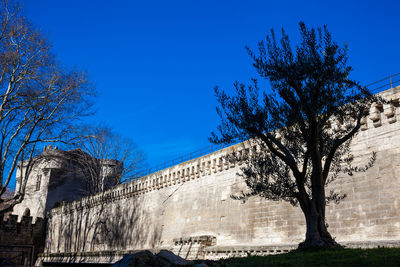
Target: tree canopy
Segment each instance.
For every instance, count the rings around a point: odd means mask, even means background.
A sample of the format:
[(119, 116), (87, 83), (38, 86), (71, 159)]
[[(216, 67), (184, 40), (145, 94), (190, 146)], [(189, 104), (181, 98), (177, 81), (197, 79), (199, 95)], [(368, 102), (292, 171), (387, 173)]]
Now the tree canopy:
[(234, 84), (235, 94), (230, 96), (216, 86), (215, 93), (220, 105), (217, 109), (221, 122), (217, 133), (213, 132), (210, 138), (211, 142), (230, 144), (244, 141), (251, 144), (251, 152), (242, 158), (246, 163), (242, 169), (242, 173), (250, 190), (235, 198), (244, 199), (255, 194), (273, 200), (287, 200), (293, 205), (299, 204), (305, 216), (307, 228), (305, 241), (299, 247), (334, 247), (338, 245), (328, 232), (325, 220), (325, 208), (327, 201), (333, 200), (338, 202), (346, 196), (334, 191), (325, 194), (325, 187), (337, 178), (340, 172), (351, 173), (357, 171), (366, 171), (374, 163), (376, 153), (371, 153), (371, 158), (366, 166), (358, 167), (352, 165), (353, 159), (349, 144), (360, 128), (362, 117), (368, 113), (371, 103), (379, 100), (357, 81), (350, 79), (352, 68), (348, 63), (347, 47), (338, 45), (333, 39), (326, 26), (319, 28), (309, 28), (301, 21), (299, 25), (301, 37), (299, 44), (293, 49), (288, 36), (283, 29), (281, 38), (278, 42), (272, 29), (265, 41), (259, 42), (257, 53), (247, 48), (259, 76), (268, 80), (271, 86), (269, 90), (260, 90), (258, 80), (254, 78), (249, 86), (238, 82)]

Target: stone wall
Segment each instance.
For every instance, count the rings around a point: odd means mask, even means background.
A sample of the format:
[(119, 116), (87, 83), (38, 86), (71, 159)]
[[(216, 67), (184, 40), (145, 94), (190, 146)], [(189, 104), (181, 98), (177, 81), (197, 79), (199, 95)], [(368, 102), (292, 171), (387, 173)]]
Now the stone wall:
[[(240, 171), (240, 163), (235, 165), (226, 161), (223, 156), (229, 153), (244, 153), (244, 147), (239, 144), (181, 164), (116, 187), (99, 195), (66, 204), (51, 211), (49, 217), (48, 237), (51, 241), (46, 251), (59, 256), (63, 253), (106, 251), (120, 251), (167, 248), (176, 251), (181, 247), (189, 257), (214, 258), (232, 255), (246, 255), (246, 252), (258, 252), (262, 254), (275, 253), (291, 249), (304, 239), (305, 231), (305, 219), (299, 207), (293, 207), (288, 203), (271, 201), (257, 197), (253, 197), (244, 203), (229, 197), (247, 189), (243, 179), (236, 174)], [(331, 204), (327, 207), (327, 220), (331, 234), (341, 243), (363, 246), (385, 244), (400, 244), (400, 121), (400, 109), (397, 101), (394, 105), (372, 106), (370, 115), (363, 119), (362, 129), (352, 142), (352, 150), (358, 163), (362, 164), (368, 161), (373, 151), (377, 152), (376, 164), (365, 173), (356, 173), (351, 176), (343, 175), (331, 186), (348, 196), (339, 205)], [(400, 99), (400, 86), (381, 93), (387, 98)], [(213, 240), (206, 244), (202, 240)], [(203, 239), (197, 237), (208, 237)]]
[(14, 215), (9, 215), (7, 219), (4, 220), (3, 216), (0, 214), (0, 258), (7, 259), (19, 265), (33, 264), (36, 257), (39, 252), (42, 252), (45, 245), (45, 221), (39, 217), (34, 224), (32, 222), (32, 217), (25, 216), (21, 218), (20, 222), (17, 222), (18, 216)]

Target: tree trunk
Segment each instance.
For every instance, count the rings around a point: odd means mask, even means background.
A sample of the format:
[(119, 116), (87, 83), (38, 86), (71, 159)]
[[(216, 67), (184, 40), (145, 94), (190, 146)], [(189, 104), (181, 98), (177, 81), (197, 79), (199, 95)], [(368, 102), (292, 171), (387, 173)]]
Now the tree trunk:
[[(314, 153), (311, 153), (312, 167), (311, 182), (311, 198), (309, 197), (303, 198), (301, 205), (302, 210), (305, 216), (306, 222), (306, 237), (305, 241), (299, 244), (299, 249), (316, 249), (340, 247), (340, 245), (336, 243), (328, 231), (325, 221), (325, 209), (326, 205), (325, 192), (325, 185), (323, 181), (321, 155), (316, 145), (314, 148)], [(318, 144), (318, 139), (314, 139), (314, 144)], [(315, 137), (319, 134), (315, 133)]]
[(324, 204), (314, 200), (309, 201), (308, 209), (303, 209), (306, 221), (306, 240), (300, 243), (298, 248), (302, 250), (306, 250), (341, 247), (332, 237), (328, 231), (325, 221), (325, 208)]

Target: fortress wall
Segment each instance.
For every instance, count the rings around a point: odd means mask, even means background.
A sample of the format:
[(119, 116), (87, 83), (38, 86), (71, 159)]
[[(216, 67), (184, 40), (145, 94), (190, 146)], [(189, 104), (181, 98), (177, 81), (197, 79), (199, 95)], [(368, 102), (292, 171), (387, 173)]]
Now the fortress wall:
[(33, 224), (33, 218), (30, 216), (23, 216), (18, 222), (18, 216), (14, 215), (10, 215), (6, 218), (1, 215), (0, 218), (0, 245), (29, 245), (36, 246), (36, 249), (40, 251), (43, 246), (43, 239), (44, 229), (45, 223), (43, 219), (39, 218)]
[[(24, 216), (18, 220), (18, 215), (12, 215), (6, 216), (0, 215), (0, 259), (3, 259), (2, 263), (11, 262), (19, 266), (31, 266), (37, 257), (37, 254), (43, 251), (44, 246), (45, 222), (42, 218), (37, 218), (35, 222), (33, 222), (33, 217), (29, 216)], [(2, 264), (1, 266), (6, 266)]]
[[(234, 200), (229, 196), (247, 189), (243, 179), (235, 174), (241, 169), (224, 160), (223, 156), (230, 152), (243, 153), (242, 146), (236, 145), (178, 165), (114, 188), (101, 194), (70, 203), (66, 203), (50, 212), (47, 236), (50, 241), (46, 250), (50, 253), (88, 251), (116, 251), (158, 248), (181, 250), (188, 237), (212, 236), (214, 248), (230, 250), (236, 246), (249, 246), (294, 245), (303, 240), (305, 233), (305, 220), (300, 208), (283, 202), (276, 202), (254, 197), (245, 202)], [(370, 115), (364, 120), (362, 129), (352, 142), (352, 148), (357, 162), (363, 165), (367, 162), (373, 151), (377, 151), (377, 158), (374, 166), (365, 173), (355, 173), (351, 176), (343, 175), (331, 186), (348, 195), (339, 205), (331, 204), (327, 207), (327, 220), (330, 232), (340, 242), (369, 242), (400, 241), (400, 121), (400, 109), (397, 105), (372, 106)], [(400, 86), (382, 93), (388, 98), (399, 99)]]

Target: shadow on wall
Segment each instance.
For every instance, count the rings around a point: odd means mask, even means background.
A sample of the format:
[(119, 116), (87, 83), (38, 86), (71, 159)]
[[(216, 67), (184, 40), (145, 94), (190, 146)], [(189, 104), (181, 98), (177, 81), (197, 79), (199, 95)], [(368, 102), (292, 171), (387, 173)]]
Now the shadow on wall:
[(74, 207), (70, 204), (65, 203), (50, 216), (51, 223), (49, 223), (48, 235), (46, 245), (46, 252), (50, 253), (63, 252), (80, 252), (95, 251), (118, 250), (127, 250), (151, 248), (159, 245), (161, 236), (159, 224), (153, 222), (150, 211), (145, 210), (142, 199), (138, 196), (117, 199), (102, 195), (108, 199), (97, 204), (82, 203), (82, 207)]

